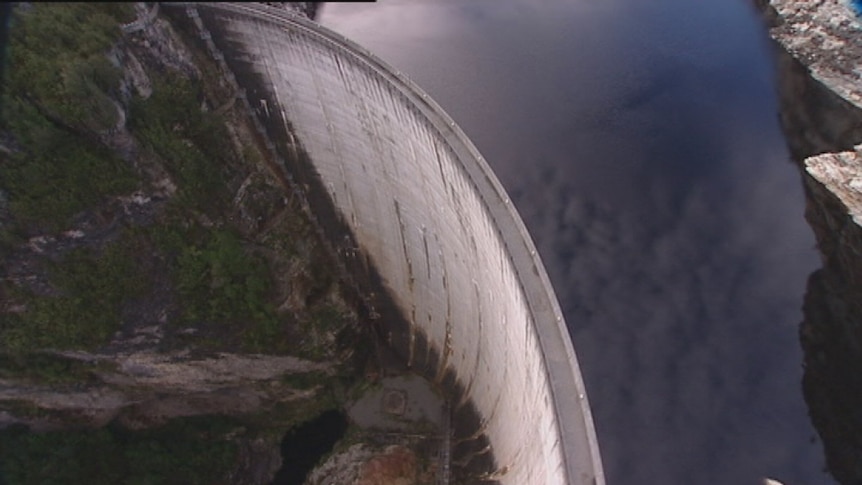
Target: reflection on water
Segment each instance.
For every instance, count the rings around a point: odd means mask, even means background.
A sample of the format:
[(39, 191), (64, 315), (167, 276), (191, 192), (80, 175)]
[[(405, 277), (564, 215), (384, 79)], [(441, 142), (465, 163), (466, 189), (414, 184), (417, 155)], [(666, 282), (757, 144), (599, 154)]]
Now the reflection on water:
[(520, 0), (396, 0), (367, 4), (326, 4), (318, 21), (361, 43), (417, 81), (455, 118), (490, 163), (511, 195), (539, 249), (564, 310), (588, 389), (609, 484), (676, 483), (754, 484), (767, 475), (791, 484), (831, 483), (821, 471), (823, 459), (800, 394), (801, 354), (796, 333), (807, 275), (818, 266), (813, 237), (803, 218), (803, 198), (799, 175), (788, 158), (777, 120), (772, 64), (764, 28), (747, 0), (608, 0), (604, 1)]

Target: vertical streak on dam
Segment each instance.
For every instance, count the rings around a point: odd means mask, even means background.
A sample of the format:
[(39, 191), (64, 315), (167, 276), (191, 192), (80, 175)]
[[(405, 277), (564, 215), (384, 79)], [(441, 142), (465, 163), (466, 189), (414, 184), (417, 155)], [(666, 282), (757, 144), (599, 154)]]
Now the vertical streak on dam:
[(419, 88), (364, 49), (325, 28), (277, 9), (259, 4), (163, 4), (194, 17), (199, 33), (227, 66), (286, 164), (295, 142), (307, 156), (303, 166), (290, 167), (300, 184), (317, 186), (359, 255), (352, 266), (385, 293), (393, 312), (381, 306), (380, 321), (394, 347), (414, 370), (460, 395), (452, 403), (453, 421), (452, 462), (465, 481), (510, 484), (604, 484), (604, 479), (589, 406), (571, 342), (549, 280), (523, 224), (492, 171), (456, 124)]

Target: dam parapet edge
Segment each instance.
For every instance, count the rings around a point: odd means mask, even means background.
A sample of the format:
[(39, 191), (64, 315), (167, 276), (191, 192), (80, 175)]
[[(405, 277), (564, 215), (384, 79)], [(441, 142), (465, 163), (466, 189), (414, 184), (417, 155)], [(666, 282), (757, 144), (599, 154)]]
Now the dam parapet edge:
[[(315, 213), (324, 199), (332, 209), (320, 219), (332, 243), (355, 253), (347, 262), (361, 286), (387, 293), (375, 296), (371, 303), (389, 341), (403, 353), (407, 364), (428, 377), (463, 391), (464, 398), (455, 404), (454, 462), (464, 457), (463, 467), (483, 471), (473, 477), (503, 483), (604, 483), (591, 415), (577, 362), (555, 295), (531, 239), (505, 192), (482, 157), (454, 122), (418, 87), (364, 49), (318, 25), (262, 5), (166, 3), (162, 9), (195, 8), (212, 41), (245, 91), (245, 98), (287, 165), (291, 150), (307, 154), (295, 182), (307, 185)], [(465, 412), (459, 433), (458, 407), (476, 412)]]

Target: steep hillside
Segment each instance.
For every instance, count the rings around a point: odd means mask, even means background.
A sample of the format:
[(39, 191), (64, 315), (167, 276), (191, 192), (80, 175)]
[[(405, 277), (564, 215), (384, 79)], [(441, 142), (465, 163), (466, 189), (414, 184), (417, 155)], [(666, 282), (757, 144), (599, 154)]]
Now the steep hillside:
[[(0, 121), (0, 455), (0, 478), (11, 483), (105, 483), (269, 483), (282, 466), (283, 435), (327, 411), (342, 413), (366, 392), (380, 389), (377, 340), (364, 322), (365, 310), (344, 278), (338, 258), (316, 228), (304, 198), (272, 156), (236, 92), (232, 92), (218, 67), (150, 4), (17, 4), (11, 19)], [(364, 442), (365, 455), (352, 460), (356, 466), (393, 443), (370, 443), (361, 429), (350, 423), (341, 449)]]
[(862, 178), (862, 75), (857, 69), (862, 55), (862, 31), (847, 4), (836, 0), (813, 2), (798, 0), (757, 0), (776, 45), (781, 122), (793, 160), (801, 170), (806, 196), (806, 219), (814, 231), (824, 266), (810, 276), (803, 308), (804, 318), (799, 330), (800, 340), (804, 353), (804, 373), (802, 388), (812, 421), (822, 441), (829, 471), (840, 482), (847, 485), (862, 483), (862, 380), (862, 256), (862, 187), (859, 182)]

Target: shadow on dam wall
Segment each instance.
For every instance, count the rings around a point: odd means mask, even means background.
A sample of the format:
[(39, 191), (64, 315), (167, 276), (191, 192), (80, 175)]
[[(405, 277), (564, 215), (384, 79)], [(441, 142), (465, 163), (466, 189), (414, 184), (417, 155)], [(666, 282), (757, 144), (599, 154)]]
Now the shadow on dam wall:
[[(453, 468), (466, 478), (492, 474), (498, 467), (490, 448), (488, 438), (481, 431), (482, 419), (474, 404), (467, 398), (464, 386), (450, 368), (439, 375), (441, 352), (430, 346), (427, 336), (420, 328), (411, 336), (411, 325), (396, 304), (377, 269), (373, 265), (367, 252), (360, 247), (344, 218), (338, 212), (308, 154), (295, 138), (295, 131), (290, 121), (271, 118), (262, 124), (256, 123), (266, 134), (268, 139), (264, 141), (279, 157), (278, 163), (286, 168), (284, 175), (304, 198), (303, 204), (309, 208), (316, 225), (330, 244), (330, 253), (342, 256), (338, 262), (346, 279), (352, 284), (345, 288), (345, 295), (357, 309), (361, 320), (370, 322), (379, 341), (397, 354), (409, 370), (424, 376), (446, 391), (449, 401), (459, 403), (453, 409), (452, 424), (455, 446), (452, 454), (456, 457)], [(267, 87), (268, 81), (250, 67), (228, 62), (231, 72), (248, 99), (262, 99), (270, 106), (277, 106), (277, 101)], [(187, 32), (194, 32), (196, 27), (187, 16), (175, 10), (170, 16), (174, 24)], [(199, 15), (207, 20), (207, 31), (216, 37), (226, 21), (209, 17), (204, 9)], [(208, 47), (202, 41), (197, 47), (204, 50)], [(410, 349), (413, 357), (408, 356), (404, 349)]]
[(353, 287), (349, 289), (365, 321), (370, 322), (382, 342), (399, 354), (405, 365), (446, 390), (452, 411), (452, 477), (455, 482), (531, 485), (540, 483), (603, 484), (604, 480), (589, 407), (577, 363), (555, 296), (529, 236), (496, 178), (454, 122), (418, 88), (362, 48), (312, 22), (263, 5), (167, 3), (163, 10), (197, 47), (215, 58), (253, 116), (262, 137), (292, 185), (298, 188)]

